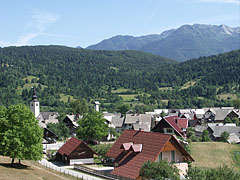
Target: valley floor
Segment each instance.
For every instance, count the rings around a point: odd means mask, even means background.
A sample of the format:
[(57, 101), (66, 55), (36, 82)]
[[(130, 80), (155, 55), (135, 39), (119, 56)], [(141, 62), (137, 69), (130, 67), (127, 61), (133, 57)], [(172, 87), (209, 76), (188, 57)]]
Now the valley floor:
[(195, 162), (192, 163), (192, 165), (200, 168), (215, 168), (221, 165), (226, 165), (230, 167), (233, 167), (238, 173), (240, 170), (240, 164), (238, 154), (240, 154), (240, 145), (236, 145), (220, 142), (192, 142), (190, 146), (191, 148), (191, 155), (195, 161)]

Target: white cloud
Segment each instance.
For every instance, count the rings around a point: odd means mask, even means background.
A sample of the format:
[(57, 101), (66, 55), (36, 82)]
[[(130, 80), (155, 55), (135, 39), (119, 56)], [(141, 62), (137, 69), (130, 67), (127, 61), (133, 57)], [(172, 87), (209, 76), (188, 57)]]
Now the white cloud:
[(199, 0), (197, 1), (204, 2), (217, 3), (226, 3), (239, 4), (240, 2), (240, 0)]
[(59, 16), (53, 13), (47, 12), (46, 11), (34, 10), (31, 17), (31, 23), (30, 21), (31, 26), (35, 27), (39, 32), (42, 32), (46, 30), (47, 26), (57, 21), (59, 17)]
[(59, 16), (53, 13), (39, 10), (33, 10), (32, 13), (30, 20), (26, 25), (23, 30), (23, 34), (18, 37), (16, 42), (0, 41), (0, 46), (2, 47), (11, 46), (15, 46), (30, 45), (30, 41), (35, 38), (39, 36), (64, 36), (62, 35), (51, 34), (46, 32), (47, 28), (47, 27), (56, 22), (59, 18)]

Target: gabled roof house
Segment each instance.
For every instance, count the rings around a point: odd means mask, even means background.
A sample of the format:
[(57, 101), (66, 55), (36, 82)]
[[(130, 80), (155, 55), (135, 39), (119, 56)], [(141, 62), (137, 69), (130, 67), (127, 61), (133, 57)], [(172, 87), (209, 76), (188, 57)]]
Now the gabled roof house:
[(63, 145), (57, 152), (56, 156), (56, 160), (61, 161), (65, 164), (69, 165), (78, 164), (93, 164), (93, 158), (94, 154), (98, 154), (90, 148), (86, 143), (76, 138), (73, 137)]
[(161, 160), (165, 160), (169, 162), (177, 162), (176, 167), (180, 166), (184, 174), (188, 166), (184, 161), (194, 161), (192, 157), (187, 153), (176, 138), (172, 135), (153, 132), (138, 131), (132, 130), (125, 130), (118, 140), (114, 144), (109, 150), (105, 156), (115, 159), (114, 160), (115, 169), (110, 173), (122, 177), (133, 179), (141, 179), (139, 172), (144, 162), (148, 161), (152, 161), (152, 162)]
[(174, 134), (176, 135), (184, 138), (186, 135), (186, 130), (188, 127), (188, 119), (186, 118), (180, 118), (177, 116), (167, 116), (163, 118), (162, 119), (162, 120), (158, 122), (158, 124), (151, 130), (154, 132), (158, 132), (168, 134)]

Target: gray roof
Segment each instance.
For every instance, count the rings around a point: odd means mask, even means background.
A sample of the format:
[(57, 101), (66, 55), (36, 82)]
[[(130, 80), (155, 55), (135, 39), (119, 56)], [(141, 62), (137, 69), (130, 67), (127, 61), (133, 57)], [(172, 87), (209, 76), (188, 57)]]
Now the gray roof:
[(196, 125), (194, 129), (195, 129), (196, 132), (202, 132), (208, 128), (208, 126), (200, 125)]
[(123, 125), (124, 117), (118, 116), (114, 116), (112, 119), (112, 124), (117, 128), (118, 127), (122, 127)]
[(144, 124), (133, 124), (133, 129), (138, 131), (138, 130), (142, 129), (141, 130), (148, 132), (150, 132), (150, 125)]
[(83, 117), (82, 115), (79, 115), (79, 118), (77, 119), (76, 115), (66, 115), (66, 117), (68, 117), (71, 122), (72, 122), (75, 127), (78, 127), (79, 126), (77, 122), (77, 121)]
[(229, 142), (227, 143), (239, 143), (240, 141), (239, 137), (234, 133), (230, 134), (230, 135), (227, 141)]
[(226, 117), (230, 111), (231, 110), (225, 109), (220, 109), (216, 111), (215, 122), (216, 120), (219, 121), (223, 121)]
[(147, 124), (151, 125), (151, 118), (152, 118), (150, 114), (126, 114), (125, 123), (126, 124)]
[(213, 131), (213, 136), (218, 137), (220, 137), (223, 132), (225, 131), (229, 133), (230, 134), (235, 133), (239, 138), (240, 136), (240, 126), (209, 126)]
[(197, 119), (201, 119), (205, 116), (203, 114), (196, 114)]
[(42, 112), (38, 115), (37, 119), (43, 123), (43, 124), (46, 123), (44, 124), (53, 123), (58, 123), (58, 118), (57, 120), (58, 114), (57, 112)]

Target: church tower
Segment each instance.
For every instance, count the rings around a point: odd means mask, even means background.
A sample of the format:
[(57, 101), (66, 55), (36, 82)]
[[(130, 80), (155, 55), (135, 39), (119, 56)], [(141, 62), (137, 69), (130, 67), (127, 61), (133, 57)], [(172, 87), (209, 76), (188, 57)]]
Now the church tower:
[(30, 108), (31, 110), (34, 114), (36, 118), (37, 118), (40, 113), (40, 104), (38, 100), (37, 101), (36, 91), (34, 88), (33, 91), (32, 101), (30, 101)]

